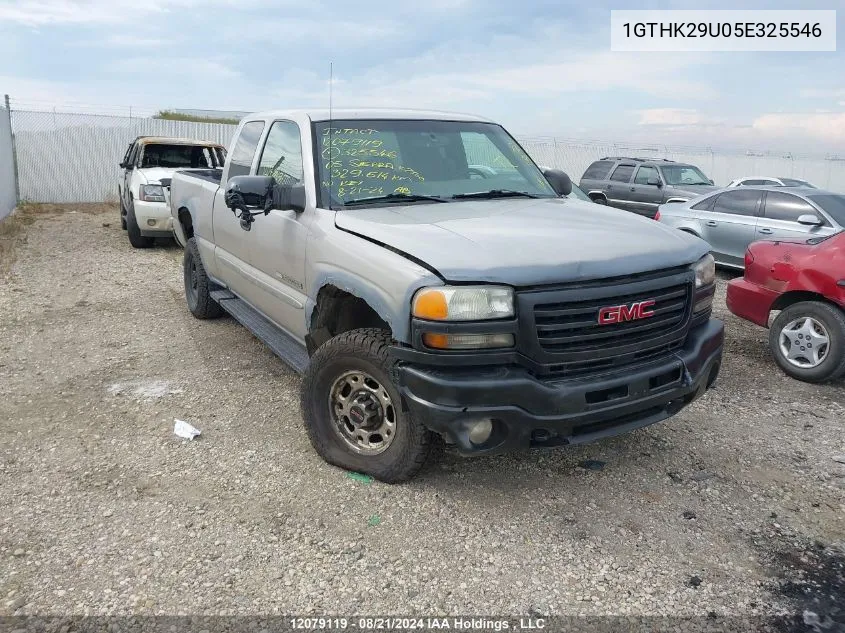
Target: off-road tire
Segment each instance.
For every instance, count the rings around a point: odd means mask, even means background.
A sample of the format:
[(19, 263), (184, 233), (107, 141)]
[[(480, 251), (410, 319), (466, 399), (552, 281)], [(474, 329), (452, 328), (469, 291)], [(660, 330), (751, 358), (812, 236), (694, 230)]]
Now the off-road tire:
[(154, 238), (142, 235), (134, 213), (134, 207), (130, 204), (127, 210), (126, 217), (127, 231), (130, 244), (135, 248), (151, 248), (154, 244)]
[[(817, 383), (835, 380), (845, 376), (845, 313), (837, 307), (818, 301), (807, 301), (794, 304), (781, 311), (772, 324), (769, 333), (769, 345), (776, 362), (787, 375), (804, 382)], [(801, 368), (791, 364), (781, 353), (779, 341), (781, 332), (788, 323), (804, 316), (810, 317), (818, 321), (825, 327), (829, 335), (828, 354), (818, 366), (809, 368)]]
[(192, 315), (199, 319), (210, 319), (222, 316), (223, 310), (219, 304), (211, 298), (210, 293), (212, 285), (203, 267), (195, 239), (191, 238), (185, 247), (183, 259), (183, 273), (187, 306)]
[[(373, 328), (352, 330), (332, 338), (316, 350), (302, 381), (301, 394), (301, 406), (307, 434), (316, 452), (327, 462), (345, 469), (370, 475), (386, 483), (400, 483), (413, 477), (425, 464), (437, 447), (437, 443), (431, 431), (425, 428), (403, 404), (396, 385), (396, 368), (388, 353), (391, 337), (388, 331)], [(375, 455), (362, 455), (354, 452), (341, 438), (335, 428), (329, 405), (330, 389), (335, 380), (349, 370), (364, 371), (377, 380), (387, 391), (395, 406), (397, 419), (395, 436), (385, 452)]]

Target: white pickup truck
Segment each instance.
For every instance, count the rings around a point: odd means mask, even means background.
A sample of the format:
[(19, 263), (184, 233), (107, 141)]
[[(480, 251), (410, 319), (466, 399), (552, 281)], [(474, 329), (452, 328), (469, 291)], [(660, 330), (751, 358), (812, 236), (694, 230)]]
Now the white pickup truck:
[(136, 248), (147, 248), (152, 246), (156, 237), (172, 237), (172, 222), (161, 181), (170, 177), (177, 168), (222, 168), (225, 161), (226, 148), (216, 143), (186, 138), (141, 136), (133, 140), (120, 163), (122, 172), (118, 182), (118, 194), (120, 202), (120, 215), (122, 228), (127, 231), (130, 244)]

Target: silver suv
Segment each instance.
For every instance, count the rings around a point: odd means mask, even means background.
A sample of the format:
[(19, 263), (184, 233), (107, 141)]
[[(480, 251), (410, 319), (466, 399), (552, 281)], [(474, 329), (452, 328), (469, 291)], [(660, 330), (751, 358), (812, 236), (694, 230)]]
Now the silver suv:
[(653, 218), (659, 205), (672, 202), (683, 202), (717, 189), (697, 166), (662, 159), (606, 157), (592, 163), (581, 178), (580, 187), (596, 203), (609, 205)]

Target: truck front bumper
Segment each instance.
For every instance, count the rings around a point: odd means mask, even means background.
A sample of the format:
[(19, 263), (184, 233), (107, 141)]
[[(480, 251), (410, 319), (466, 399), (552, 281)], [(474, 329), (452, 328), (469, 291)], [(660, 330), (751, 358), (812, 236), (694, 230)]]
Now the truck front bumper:
[(172, 233), (173, 221), (170, 210), (166, 203), (162, 202), (154, 202), (135, 200), (133, 203), (134, 214), (140, 231), (143, 236), (154, 237), (171, 237)]
[[(712, 320), (690, 331), (684, 346), (661, 360), (593, 376), (565, 379), (539, 379), (518, 365), (458, 368), (431, 367), (412, 363), (400, 364), (398, 369), (400, 389), (407, 405), (418, 420), (453, 444), (463, 454), (494, 454), (535, 447), (548, 447), (589, 442), (630, 431), (669, 418), (704, 393), (715, 381), (720, 368), (725, 328), (720, 320)], [(469, 434), (478, 427), (493, 429), (486, 440), (474, 444)]]

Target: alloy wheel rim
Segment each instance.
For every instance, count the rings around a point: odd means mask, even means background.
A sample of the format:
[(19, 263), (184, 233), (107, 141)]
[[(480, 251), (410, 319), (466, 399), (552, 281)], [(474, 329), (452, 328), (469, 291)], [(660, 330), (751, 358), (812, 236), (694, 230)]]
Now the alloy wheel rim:
[(803, 369), (809, 369), (817, 367), (827, 358), (830, 347), (830, 337), (827, 330), (823, 324), (815, 318), (805, 316), (794, 319), (784, 326), (779, 334), (779, 348), (782, 355), (790, 365)]
[(368, 373), (360, 370), (352, 370), (343, 373), (334, 381), (329, 391), (329, 408), (333, 427), (340, 439), (356, 453), (364, 455), (377, 455), (387, 450), (394, 440), (396, 432), (397, 413), (389, 393), (383, 385)]

